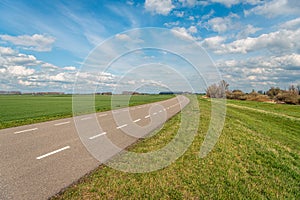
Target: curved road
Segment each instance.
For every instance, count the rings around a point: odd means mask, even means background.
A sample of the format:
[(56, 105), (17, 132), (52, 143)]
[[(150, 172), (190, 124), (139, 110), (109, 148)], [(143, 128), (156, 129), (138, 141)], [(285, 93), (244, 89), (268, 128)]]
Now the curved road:
[[(102, 140), (108, 139), (113, 143), (121, 148), (125, 148), (137, 141), (139, 137), (144, 137), (163, 124), (165, 121), (173, 116), (189, 103), (189, 98), (182, 96), (177, 96), (179, 97), (159, 102), (122, 109), (63, 119), (18, 127), (0, 130), (0, 193), (0, 199), (46, 199), (58, 193), (61, 189), (66, 187), (100, 165), (101, 163), (88, 152), (81, 140), (92, 145), (101, 143)], [(102, 129), (97, 131), (93, 128), (95, 120), (99, 123)], [(107, 159), (119, 152), (108, 153), (109, 157), (100, 159)], [(77, 133), (75, 122), (79, 131), (80, 134)]]

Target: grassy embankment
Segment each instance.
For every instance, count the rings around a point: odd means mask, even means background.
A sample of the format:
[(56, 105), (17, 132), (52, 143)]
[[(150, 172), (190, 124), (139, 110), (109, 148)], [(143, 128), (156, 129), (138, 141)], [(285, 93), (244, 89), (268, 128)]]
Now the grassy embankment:
[[(199, 159), (199, 150), (205, 136), (210, 120), (210, 100), (199, 97), (201, 116), (198, 133), (193, 143), (185, 154), (171, 165), (161, 170), (149, 173), (137, 174), (120, 172), (106, 166), (102, 166), (88, 177), (84, 177), (79, 183), (69, 188), (59, 196), (53, 199), (164, 199), (300, 199), (300, 121), (299, 117), (300, 106), (278, 105), (254, 102), (229, 101), (228, 103), (246, 107), (253, 107), (258, 110), (244, 109), (228, 106), (225, 126), (217, 144), (211, 153), (203, 159)], [(179, 126), (180, 113), (167, 122), (159, 133), (136, 144), (130, 148), (131, 151), (138, 152), (152, 151), (160, 148), (173, 138)], [(265, 110), (273, 112), (260, 112)]]
[[(64, 95), (54, 96), (48, 95), (42, 96), (20, 95), (0, 95), (0, 129), (17, 126), (34, 123), (46, 121), (68, 117), (72, 117), (72, 95)], [(135, 95), (131, 97), (129, 104), (131, 106), (154, 102), (164, 100), (173, 97), (172, 95)], [(104, 111), (111, 110), (111, 96), (106, 96), (96, 95), (95, 100), (95, 110), (101, 112), (99, 111)], [(120, 103), (119, 107), (117, 106), (118, 102), (114, 102), (116, 107), (120, 108), (126, 106), (122, 100), (128, 99), (128, 96), (124, 95), (119, 96)]]

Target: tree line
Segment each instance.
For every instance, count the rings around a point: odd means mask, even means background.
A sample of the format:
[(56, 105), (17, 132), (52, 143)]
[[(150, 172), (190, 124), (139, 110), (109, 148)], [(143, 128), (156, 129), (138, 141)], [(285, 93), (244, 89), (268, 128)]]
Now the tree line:
[(229, 90), (229, 84), (225, 81), (223, 80), (219, 82), (220, 83), (210, 85), (206, 90), (206, 96), (212, 98), (223, 98), (241, 100), (247, 100), (263, 102), (273, 102), (277, 103), (296, 104), (300, 105), (300, 84), (296, 85), (292, 85), (286, 90), (281, 89), (278, 87), (271, 87), (268, 91), (263, 93), (263, 94), (257, 92), (253, 89), (251, 93), (246, 93), (241, 90)]

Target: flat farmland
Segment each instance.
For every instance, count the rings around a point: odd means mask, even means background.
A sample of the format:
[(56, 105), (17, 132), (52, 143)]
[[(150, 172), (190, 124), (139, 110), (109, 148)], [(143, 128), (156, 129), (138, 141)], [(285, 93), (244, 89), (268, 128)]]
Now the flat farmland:
[[(38, 96), (26, 95), (0, 95), (0, 129), (12, 127), (46, 121), (63, 118), (70, 117), (72, 116), (72, 95), (59, 95), (55, 96), (51, 95)], [(123, 107), (127, 107), (127, 99), (130, 98), (129, 106), (133, 106), (143, 104), (164, 100), (173, 97), (172, 95), (134, 95), (130, 97), (126, 95), (119, 95), (114, 102), (113, 107), (115, 109)], [(111, 96), (107, 95), (95, 95), (95, 109), (97, 112), (110, 110), (112, 109), (111, 102)]]

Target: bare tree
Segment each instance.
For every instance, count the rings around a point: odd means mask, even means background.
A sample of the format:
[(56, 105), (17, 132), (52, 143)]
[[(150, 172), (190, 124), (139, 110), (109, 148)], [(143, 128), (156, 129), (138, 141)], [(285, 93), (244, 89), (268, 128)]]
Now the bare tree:
[(218, 83), (220, 84), (213, 84), (206, 89), (206, 95), (207, 97), (216, 98), (225, 98), (226, 96), (226, 90), (228, 90), (229, 84), (225, 81), (223, 80)]

